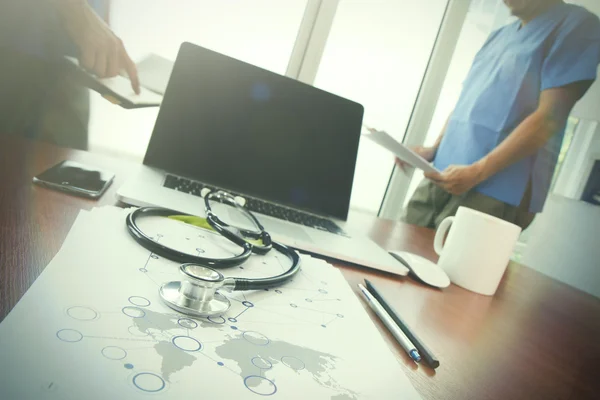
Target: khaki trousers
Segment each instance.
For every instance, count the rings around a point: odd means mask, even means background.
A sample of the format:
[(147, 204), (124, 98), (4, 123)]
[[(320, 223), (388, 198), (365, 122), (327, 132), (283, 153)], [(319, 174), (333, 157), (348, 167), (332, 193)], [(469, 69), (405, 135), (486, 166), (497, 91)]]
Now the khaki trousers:
[(472, 190), (462, 195), (453, 195), (447, 192), (429, 180), (424, 179), (420, 184), (405, 209), (402, 218), (405, 223), (431, 228), (437, 228), (446, 217), (455, 215), (460, 206), (470, 208), (499, 218), (519, 226), (524, 230), (532, 223), (535, 214), (528, 211), (529, 203), (531, 196), (531, 184), (528, 188), (520, 205), (513, 206)]

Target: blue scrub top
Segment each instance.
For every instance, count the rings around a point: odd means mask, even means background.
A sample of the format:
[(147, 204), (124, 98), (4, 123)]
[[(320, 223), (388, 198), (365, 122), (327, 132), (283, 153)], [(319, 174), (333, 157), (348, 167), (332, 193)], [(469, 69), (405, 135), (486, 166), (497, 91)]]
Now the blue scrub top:
[[(434, 162), (436, 168), (443, 170), (452, 165), (470, 165), (484, 157), (512, 132), (523, 120), (537, 109), (542, 91), (580, 81), (595, 80), (600, 59), (600, 20), (581, 6), (559, 3), (524, 26), (518, 21), (493, 32), (475, 58), (470, 71), (464, 83), (462, 92), (439, 147)], [(546, 145), (535, 154), (508, 167), (477, 186), (474, 190), (514, 206), (519, 206), (531, 177), (532, 185), (531, 212), (540, 212), (546, 199), (564, 135), (564, 130), (550, 139)]]

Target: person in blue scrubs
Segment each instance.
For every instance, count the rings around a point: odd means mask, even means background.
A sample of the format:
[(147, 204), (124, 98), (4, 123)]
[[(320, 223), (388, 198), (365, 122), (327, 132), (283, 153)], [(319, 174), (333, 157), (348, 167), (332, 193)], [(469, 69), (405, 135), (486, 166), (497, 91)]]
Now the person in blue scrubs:
[(88, 90), (77, 84), (66, 68), (64, 55), (77, 56), (81, 65), (101, 77), (112, 77), (124, 70), (129, 74), (134, 90), (139, 91), (139, 84), (135, 65), (129, 57), (122, 42), (110, 29), (104, 20), (107, 16), (108, 0), (0, 0), (0, 134), (15, 134), (43, 140), (63, 146), (83, 149), (87, 149), (87, 129), (89, 102)]
[(409, 202), (403, 216), (404, 222), (432, 228), (437, 227), (445, 217), (454, 215), (460, 206), (472, 208), (503, 219), (525, 228), (531, 223), (535, 214), (541, 212), (551, 184), (568, 117), (574, 105), (587, 91), (595, 79), (600, 61), (600, 22), (597, 16), (582, 7), (555, 0), (503, 0), (518, 20), (492, 33), (476, 56), (456, 106), (435, 145), (429, 148), (419, 147), (414, 150), (434, 164), (441, 173), (428, 173)]

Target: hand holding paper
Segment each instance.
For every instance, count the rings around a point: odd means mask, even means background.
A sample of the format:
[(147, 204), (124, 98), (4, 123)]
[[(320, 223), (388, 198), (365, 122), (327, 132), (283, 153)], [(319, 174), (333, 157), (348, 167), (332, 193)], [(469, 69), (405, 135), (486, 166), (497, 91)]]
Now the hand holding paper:
[(441, 172), (431, 165), (429, 160), (423, 157), (429, 155), (424, 152), (415, 152), (397, 141), (387, 133), (384, 131), (379, 131), (371, 127), (363, 126), (371, 133), (363, 135), (393, 153), (403, 164), (412, 166), (420, 169), (426, 172)]
[(471, 165), (451, 165), (441, 173), (425, 173), (425, 177), (429, 179), (446, 191), (454, 195), (461, 195), (481, 183), (484, 179), (481, 163), (475, 163)]
[[(435, 149), (430, 147), (417, 146), (410, 149), (427, 161), (432, 162), (435, 156)], [(397, 157), (396, 157), (395, 161), (399, 168), (406, 172), (406, 167), (412, 167), (411, 165)]]

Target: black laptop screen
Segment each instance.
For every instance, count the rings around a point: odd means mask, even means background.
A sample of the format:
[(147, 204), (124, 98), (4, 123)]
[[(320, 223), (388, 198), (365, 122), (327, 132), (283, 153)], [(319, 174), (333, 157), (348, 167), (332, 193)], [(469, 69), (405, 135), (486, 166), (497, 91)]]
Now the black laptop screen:
[(230, 190), (324, 215), (347, 219), (363, 113), (361, 105), (288, 78), (185, 42), (180, 49), (144, 160), (145, 164)]

